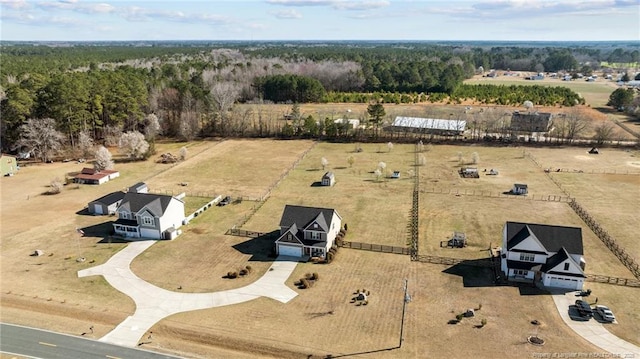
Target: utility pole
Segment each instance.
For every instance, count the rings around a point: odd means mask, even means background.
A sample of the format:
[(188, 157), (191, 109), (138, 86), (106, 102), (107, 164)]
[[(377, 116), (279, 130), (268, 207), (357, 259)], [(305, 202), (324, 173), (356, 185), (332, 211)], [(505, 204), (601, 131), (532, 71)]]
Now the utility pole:
[(412, 298), (408, 294), (408, 280), (406, 279), (405, 278), (404, 289), (403, 304), (402, 315), (400, 332), (400, 336), (398, 348), (401, 348), (403, 340), (404, 340), (403, 336), (404, 332), (404, 324), (406, 309), (406, 304), (410, 302)]

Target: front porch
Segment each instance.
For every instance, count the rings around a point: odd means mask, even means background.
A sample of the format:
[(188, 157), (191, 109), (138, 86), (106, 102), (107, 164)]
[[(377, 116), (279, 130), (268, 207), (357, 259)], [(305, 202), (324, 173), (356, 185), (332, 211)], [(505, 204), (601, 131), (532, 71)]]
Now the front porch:
[(119, 219), (113, 224), (114, 231), (116, 234), (125, 237), (134, 237), (138, 238), (141, 237), (140, 231), (138, 223), (135, 220)]

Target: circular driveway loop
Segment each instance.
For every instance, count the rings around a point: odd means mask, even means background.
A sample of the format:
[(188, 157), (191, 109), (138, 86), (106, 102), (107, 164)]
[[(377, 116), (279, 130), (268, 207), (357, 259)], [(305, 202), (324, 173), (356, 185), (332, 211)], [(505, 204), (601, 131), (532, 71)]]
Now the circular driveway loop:
[(166, 317), (176, 313), (223, 306), (246, 302), (264, 296), (285, 303), (297, 296), (296, 292), (284, 284), (298, 263), (295, 259), (287, 257), (278, 257), (267, 272), (263, 276), (253, 283), (241, 288), (211, 293), (182, 293), (169, 291), (153, 285), (136, 276), (130, 269), (130, 263), (134, 258), (154, 244), (156, 240), (133, 242), (112, 257), (104, 264), (89, 268), (78, 272), (78, 277), (84, 277), (96, 275), (102, 275), (111, 286), (132, 298), (137, 306), (135, 312), (121, 323), (114, 329), (98, 340), (118, 345), (133, 347), (137, 346), (143, 335), (156, 323)]

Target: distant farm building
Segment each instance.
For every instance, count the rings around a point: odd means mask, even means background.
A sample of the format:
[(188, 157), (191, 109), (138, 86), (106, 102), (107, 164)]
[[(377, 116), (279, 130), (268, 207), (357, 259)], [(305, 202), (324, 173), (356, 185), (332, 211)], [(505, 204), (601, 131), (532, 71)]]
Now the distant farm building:
[(1, 175), (4, 176), (12, 176), (17, 172), (18, 168), (17, 162), (15, 157), (13, 156), (8, 155), (4, 154), (0, 154), (0, 165)]
[(479, 176), (478, 169), (473, 167), (464, 167), (459, 170), (459, 173), (462, 178), (479, 178)]
[(517, 184), (514, 184), (512, 190), (511, 188), (511, 193), (513, 194), (520, 195), (524, 195), (528, 194), (528, 185), (526, 184), (520, 184), (516, 183)]
[(387, 129), (391, 131), (404, 131), (408, 132), (432, 134), (448, 136), (458, 136), (463, 134), (466, 128), (466, 120), (451, 120), (427, 118), (409, 117), (397, 116), (391, 126)]
[(74, 176), (74, 182), (82, 184), (97, 184), (99, 185), (107, 182), (119, 176), (119, 172), (112, 170), (98, 170), (91, 168), (83, 168), (81, 172)]
[(323, 176), (321, 180), (321, 185), (324, 186), (333, 186), (335, 183), (335, 176), (333, 172), (326, 172)]
[(552, 120), (552, 113), (541, 113), (537, 112), (533, 113), (521, 113), (517, 111), (512, 114), (510, 129), (516, 132), (524, 132), (528, 133), (541, 132), (548, 132), (551, 126)]
[(341, 125), (348, 128), (349, 129), (355, 129), (359, 128), (360, 124), (360, 120), (358, 119), (344, 119), (340, 118), (340, 119), (333, 120), (336, 125)]

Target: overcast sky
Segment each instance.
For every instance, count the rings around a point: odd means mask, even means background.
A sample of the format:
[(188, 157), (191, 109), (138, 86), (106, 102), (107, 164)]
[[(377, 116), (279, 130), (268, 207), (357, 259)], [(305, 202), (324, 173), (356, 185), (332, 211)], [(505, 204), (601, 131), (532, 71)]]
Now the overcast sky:
[(640, 40), (640, 0), (402, 0), (225, 0), (204, 1), (154, 0), (128, 1), (122, 0), (100, 1), (67, 0), (57, 1), (0, 0), (1, 40), (59, 41), (142, 40), (456, 40), (577, 41)]

